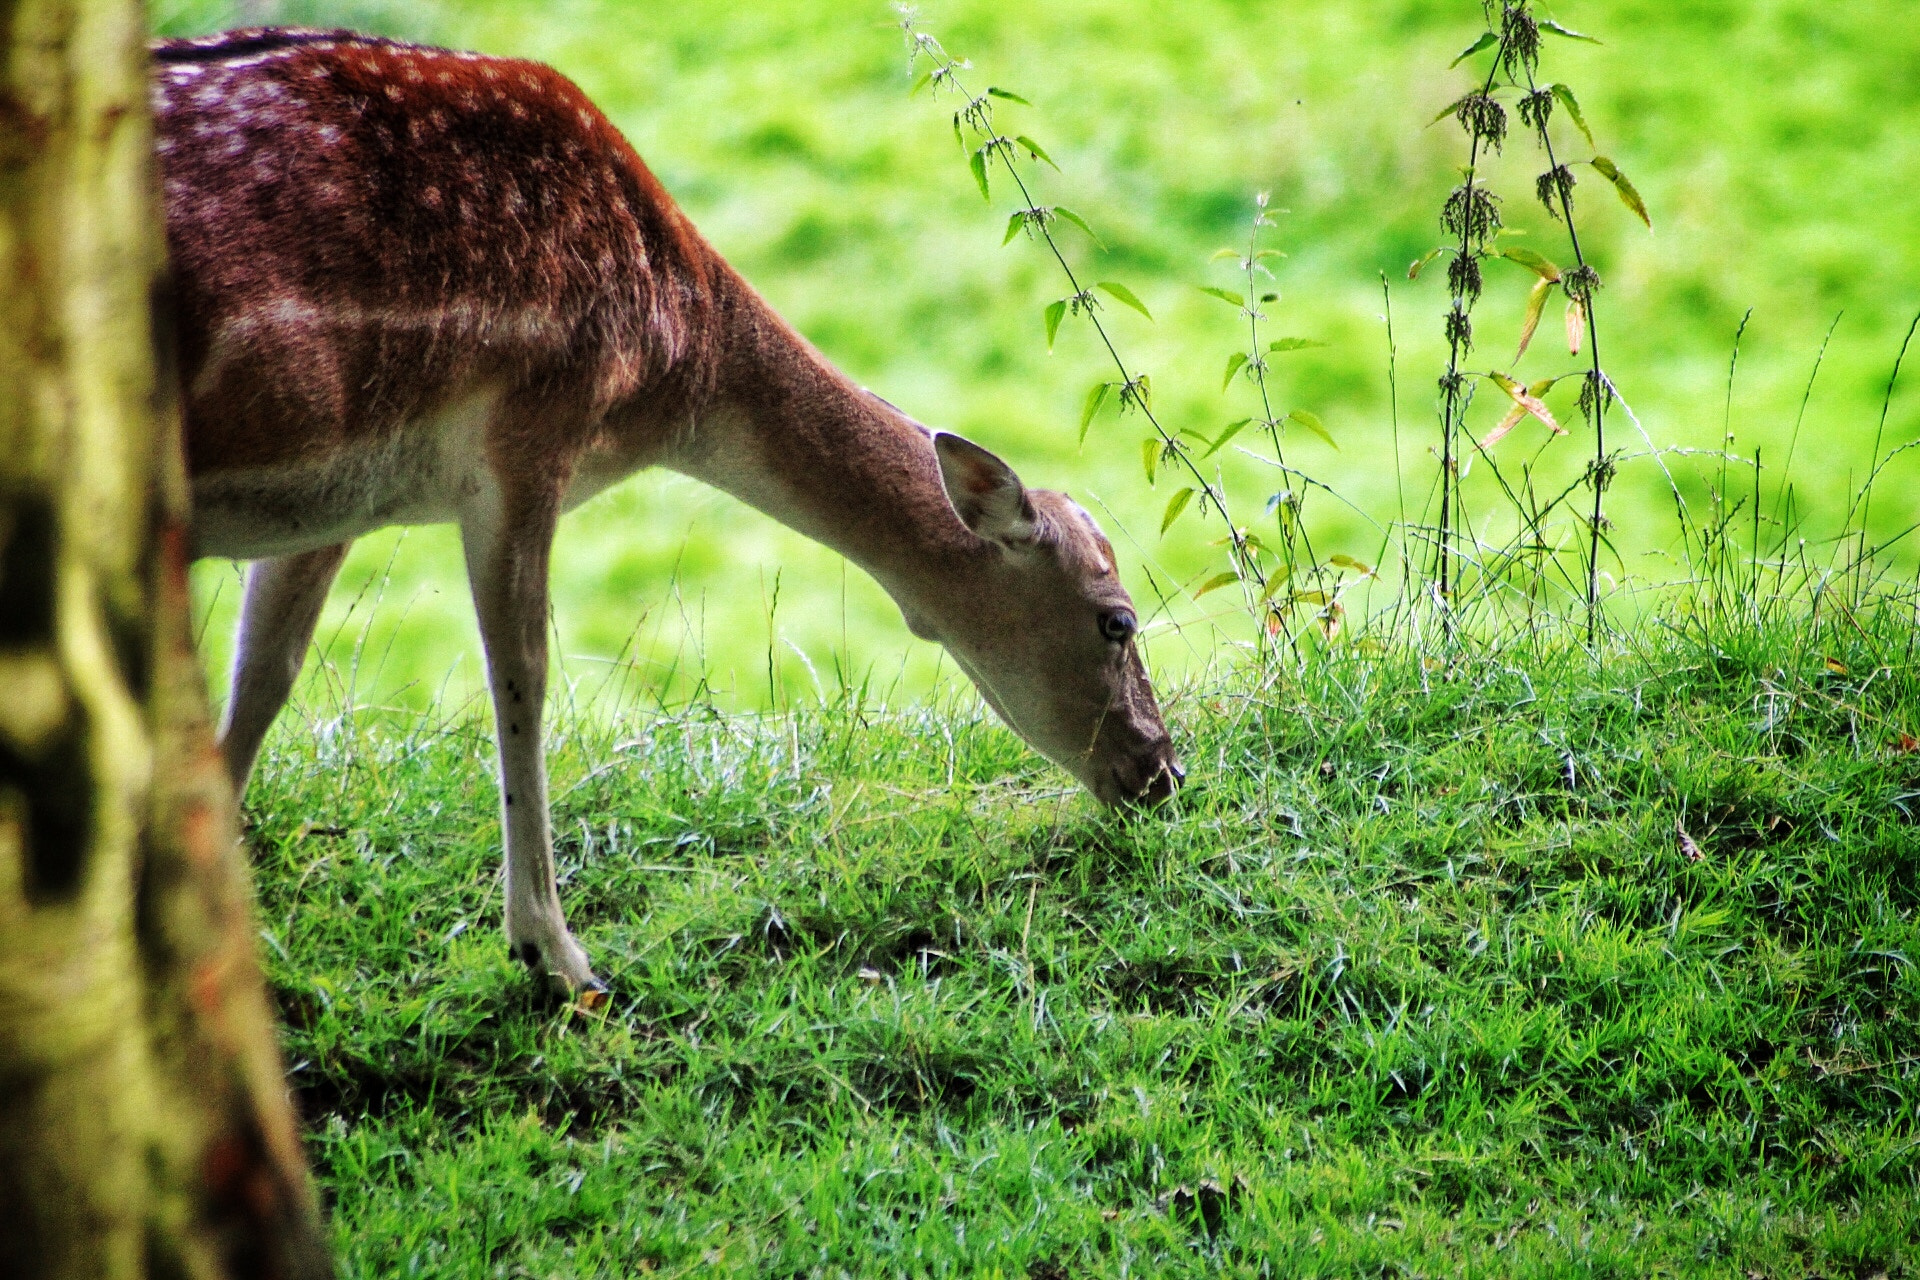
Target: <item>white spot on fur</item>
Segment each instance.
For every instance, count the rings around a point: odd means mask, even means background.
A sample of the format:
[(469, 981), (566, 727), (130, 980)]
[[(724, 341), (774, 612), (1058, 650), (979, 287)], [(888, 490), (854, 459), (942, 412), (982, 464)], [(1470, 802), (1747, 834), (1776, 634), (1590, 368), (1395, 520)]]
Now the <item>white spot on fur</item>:
[(338, 141), (342, 136), (340, 128), (329, 124), (320, 126), (315, 132), (322, 142), (330, 145)]
[(391, 101), (398, 102), (402, 101), (403, 97), (403, 92), (397, 85), (386, 85), (385, 94)]
[(518, 101), (513, 101), (508, 104), (509, 113), (516, 119), (525, 119), (528, 113), (526, 107)]

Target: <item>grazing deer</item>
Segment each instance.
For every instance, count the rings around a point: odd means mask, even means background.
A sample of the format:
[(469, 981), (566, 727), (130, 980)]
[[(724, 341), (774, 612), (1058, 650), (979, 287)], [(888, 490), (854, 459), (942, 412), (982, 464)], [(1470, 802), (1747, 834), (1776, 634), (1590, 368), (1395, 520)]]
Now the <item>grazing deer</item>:
[(496, 717), (506, 858), (505, 926), (513, 953), (564, 991), (596, 1003), (602, 988), (566, 925), (555, 885), (540, 721), (546, 681), (549, 555), (559, 515), (641, 468), (663, 465), (716, 486), (855, 561), (889, 591), (914, 635), (942, 643), (1004, 721), (1108, 804), (1165, 799), (1183, 777), (1135, 644), (1136, 618), (1108, 543), (1087, 513), (1061, 493), (1027, 489), (999, 457), (955, 435), (931, 432), (837, 372), (706, 243), (613, 126), (572, 83), (548, 67), (337, 32), (255, 29), (155, 45), (151, 94), (173, 274), (197, 554), (250, 560), (222, 739), (234, 784), (243, 790), (265, 733), (291, 691), (331, 583), (353, 538), (391, 524), (459, 523)]

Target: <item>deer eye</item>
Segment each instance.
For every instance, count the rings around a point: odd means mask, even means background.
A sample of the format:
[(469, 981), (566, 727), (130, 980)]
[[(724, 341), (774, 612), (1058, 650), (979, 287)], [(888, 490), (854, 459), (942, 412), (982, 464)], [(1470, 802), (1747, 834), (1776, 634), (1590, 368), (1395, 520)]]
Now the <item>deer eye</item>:
[(1134, 635), (1137, 629), (1136, 619), (1132, 612), (1125, 610), (1115, 610), (1101, 614), (1099, 622), (1101, 631), (1104, 637), (1113, 643), (1122, 643)]

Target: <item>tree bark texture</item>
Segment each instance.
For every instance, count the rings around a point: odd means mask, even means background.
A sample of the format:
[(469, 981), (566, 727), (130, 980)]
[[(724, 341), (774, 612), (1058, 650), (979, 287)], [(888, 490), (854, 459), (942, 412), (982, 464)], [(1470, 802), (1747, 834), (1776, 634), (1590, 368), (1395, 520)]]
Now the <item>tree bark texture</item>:
[(145, 18), (138, 0), (0, 0), (0, 1275), (65, 1280), (331, 1275), (258, 966), (247, 867), (189, 633), (187, 498), (171, 367), (154, 345), (168, 330), (146, 85)]

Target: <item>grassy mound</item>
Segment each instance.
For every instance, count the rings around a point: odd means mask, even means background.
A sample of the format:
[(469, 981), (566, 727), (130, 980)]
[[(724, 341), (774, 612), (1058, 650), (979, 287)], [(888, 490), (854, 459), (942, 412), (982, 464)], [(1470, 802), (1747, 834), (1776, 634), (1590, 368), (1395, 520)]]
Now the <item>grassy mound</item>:
[(962, 707), (893, 714), (851, 704), (772, 717), (727, 717), (708, 707), (564, 721), (554, 735), (555, 824), (571, 918), (616, 994), (604, 1018), (546, 1006), (504, 953), (488, 725), (366, 713), (287, 719), (249, 796), (272, 978), (290, 1027), (289, 1052), (350, 1275), (591, 1276), (714, 1271), (745, 1275), (1907, 1274), (1915, 1264), (1920, 957), (1920, 702), (1910, 621), (1845, 616), (1827, 626), (1671, 625), (1597, 663), (1579, 652), (1491, 652), (1447, 664), (1364, 642), (1262, 682), (1243, 679), (1172, 700), (1192, 779), (1172, 814), (1137, 821), (1101, 815), (1005, 732)]

